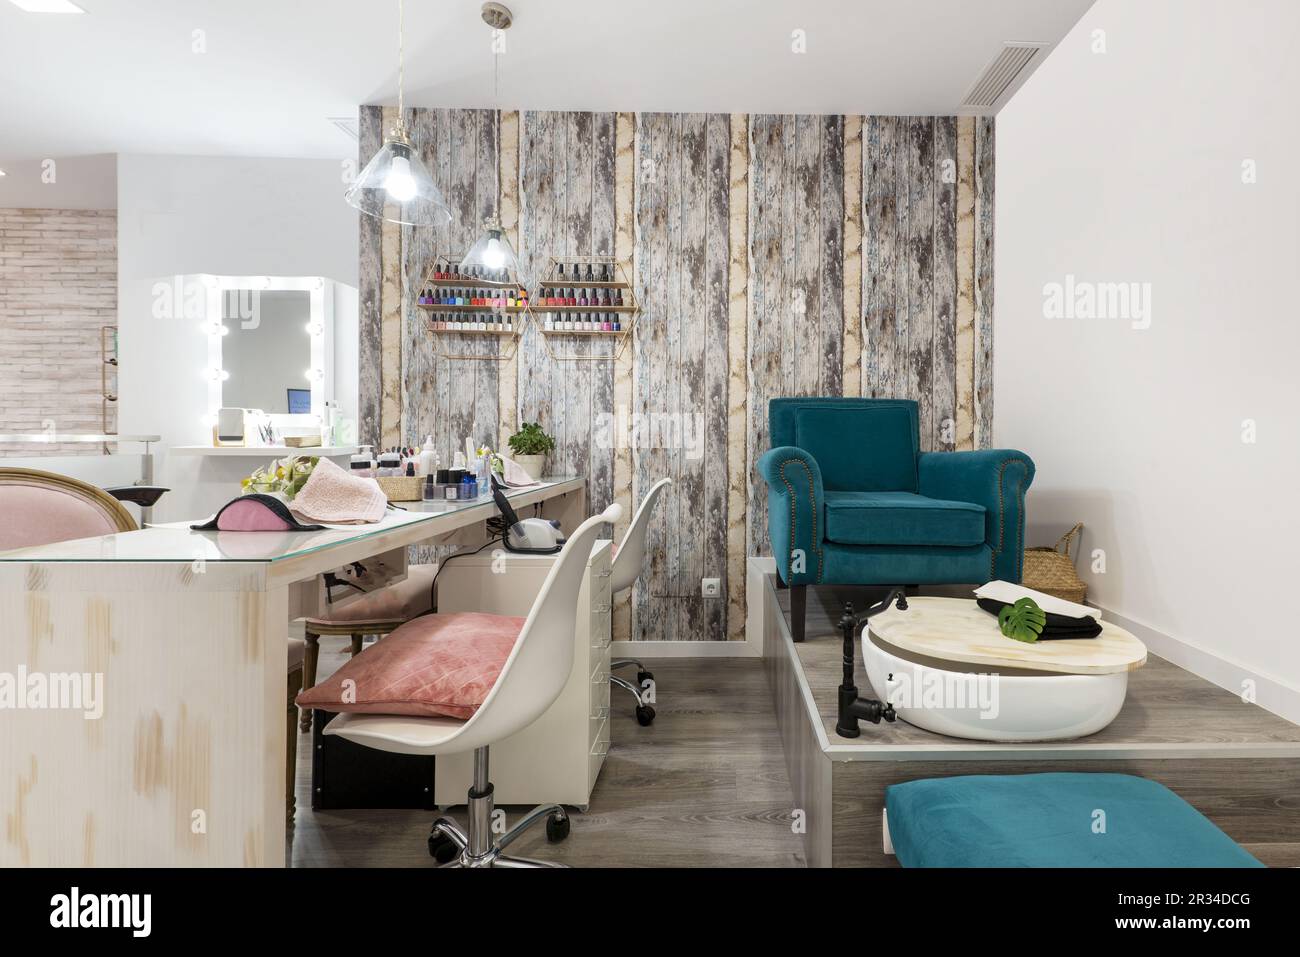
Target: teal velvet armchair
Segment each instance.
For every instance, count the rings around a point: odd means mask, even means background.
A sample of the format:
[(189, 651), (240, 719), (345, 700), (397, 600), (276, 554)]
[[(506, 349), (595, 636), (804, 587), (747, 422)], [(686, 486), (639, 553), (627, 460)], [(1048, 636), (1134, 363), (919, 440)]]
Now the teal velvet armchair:
[(770, 448), (756, 464), (768, 487), (768, 519), (772, 551), (781, 581), (790, 587), (794, 639), (803, 640), (807, 584), (909, 585), (934, 584), (980, 584), (996, 579), (1019, 582), (1023, 558), (1024, 496), (1036, 472), (1030, 458), (1020, 451), (920, 452), (917, 404), (909, 400), (841, 398), (780, 398), (769, 402)]

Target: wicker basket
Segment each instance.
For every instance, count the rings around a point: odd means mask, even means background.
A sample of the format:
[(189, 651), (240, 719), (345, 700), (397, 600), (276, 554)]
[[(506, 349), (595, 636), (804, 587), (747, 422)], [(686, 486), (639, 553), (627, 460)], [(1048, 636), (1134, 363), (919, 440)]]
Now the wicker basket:
[(423, 479), (418, 476), (383, 476), (375, 479), (390, 502), (403, 502), (420, 501), (422, 493), (421, 484)]
[(1070, 551), (1071, 540), (1083, 529), (1083, 523), (1077, 523), (1054, 546), (1027, 548), (1024, 554), (1022, 585), (1068, 601), (1083, 603), (1086, 596), (1086, 585), (1078, 576)]

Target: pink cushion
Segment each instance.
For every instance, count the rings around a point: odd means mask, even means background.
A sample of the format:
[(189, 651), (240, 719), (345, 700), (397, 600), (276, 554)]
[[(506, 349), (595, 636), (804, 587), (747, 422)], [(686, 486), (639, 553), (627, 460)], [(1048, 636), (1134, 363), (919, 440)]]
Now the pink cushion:
[[(408, 565), (407, 576), (403, 581), (382, 587), (352, 599), (345, 604), (329, 606), (326, 616), (308, 619), (308, 629), (313, 624), (336, 627), (344, 625), (392, 621), (407, 621), (430, 610), (432, 606), (431, 589), (438, 565)], [(355, 596), (355, 590), (346, 589)], [(340, 599), (346, 596), (336, 592)]]
[(75, 495), (58, 489), (19, 484), (0, 484), (0, 514), (5, 518), (0, 524), (0, 551), (116, 533), (117, 525), (103, 508)]
[(319, 708), (327, 711), (447, 717), (469, 719), (489, 694), (522, 629), (525, 618), (468, 612), (423, 616), (406, 623), (353, 658), (328, 679), (298, 696), (297, 703), (303, 708)]

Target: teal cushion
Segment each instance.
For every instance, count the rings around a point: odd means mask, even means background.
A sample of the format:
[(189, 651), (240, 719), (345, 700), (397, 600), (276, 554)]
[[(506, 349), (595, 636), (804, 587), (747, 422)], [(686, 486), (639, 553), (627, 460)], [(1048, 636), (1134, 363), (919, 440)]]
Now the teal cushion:
[(866, 492), (826, 491), (825, 496), (825, 519), (826, 539), (841, 544), (872, 545), (913, 545), (959, 547), (983, 544), (985, 540), (985, 508), (979, 504), (934, 499), (907, 492), (888, 491)]
[(1045, 773), (1006, 776), (974, 775), (912, 781), (885, 788), (889, 833), (899, 862), (908, 867), (1260, 867), (1264, 866), (1188, 803), (1158, 782), (1124, 774), (1102, 773)]
[(876, 406), (812, 405), (795, 410), (795, 438), (791, 444), (808, 452), (818, 463), (826, 490), (884, 490), (916, 492), (918, 487), (917, 436), (911, 406), (900, 403)]
[(817, 582), (823, 584), (879, 585), (918, 584), (968, 584), (974, 587), (990, 580), (993, 553), (987, 544), (963, 547), (905, 546), (866, 546), (825, 542), (816, 554), (821, 572)]

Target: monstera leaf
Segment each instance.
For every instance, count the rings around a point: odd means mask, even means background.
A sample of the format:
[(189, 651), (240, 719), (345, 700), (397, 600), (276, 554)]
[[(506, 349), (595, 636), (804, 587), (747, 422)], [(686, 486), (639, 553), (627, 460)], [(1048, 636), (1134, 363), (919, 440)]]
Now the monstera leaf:
[(1036, 642), (1046, 623), (1046, 615), (1032, 598), (1024, 597), (1001, 609), (998, 616), (1000, 630), (1006, 637), (1023, 642)]

